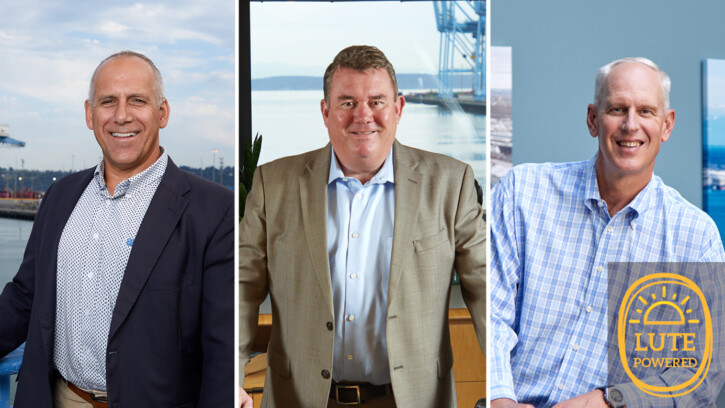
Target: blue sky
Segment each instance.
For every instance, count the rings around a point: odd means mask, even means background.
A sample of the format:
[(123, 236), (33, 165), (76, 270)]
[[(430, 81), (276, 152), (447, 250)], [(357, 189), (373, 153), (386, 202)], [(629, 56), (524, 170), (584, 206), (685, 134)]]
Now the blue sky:
[(22, 149), (0, 148), (0, 167), (19, 166), (24, 159), (26, 169), (77, 169), (94, 166), (101, 156), (101, 151), (85, 123), (83, 104), (87, 97), (89, 80), (98, 63), (113, 52), (130, 49), (144, 53), (154, 61), (164, 78), (166, 96), (172, 109), (169, 124), (160, 134), (161, 143), (177, 164), (198, 167), (212, 165), (212, 149), (217, 149), (217, 165), (221, 156), (226, 166), (233, 164), (235, 136), (235, 55), (235, 2), (228, 0), (209, 0), (202, 2), (189, 0), (130, 2), (98, 2), (63, 0), (48, 2), (34, 0), (22, 1), (0, 0), (0, 11), (3, 16), (0, 35), (0, 124), (9, 124), (11, 137), (27, 142)]

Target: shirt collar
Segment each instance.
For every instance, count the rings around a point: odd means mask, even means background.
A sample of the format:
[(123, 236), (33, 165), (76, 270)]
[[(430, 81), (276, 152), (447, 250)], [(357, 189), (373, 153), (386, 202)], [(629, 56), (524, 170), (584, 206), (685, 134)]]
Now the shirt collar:
[[(656, 190), (660, 188), (662, 184), (661, 179), (653, 174), (649, 182), (622, 211), (630, 209), (638, 215), (650, 207), (656, 204)], [(593, 205), (602, 200), (598, 187), (596, 175), (596, 164), (598, 152), (589, 161), (585, 170), (584, 198), (586, 202), (593, 202)]]
[(94, 179), (101, 193), (113, 198), (120, 197), (127, 193), (136, 191), (143, 186), (148, 185), (163, 175), (167, 166), (168, 156), (164, 148), (160, 147), (162, 154), (153, 164), (141, 172), (131, 177), (120, 182), (116, 187), (112, 197), (108, 192), (105, 180), (105, 161), (101, 159), (94, 172)]
[[(392, 146), (381, 168), (366, 185), (371, 184), (384, 184), (387, 182), (394, 183), (394, 161), (392, 153), (393, 149)], [(347, 179), (342, 170), (338, 162), (333, 148), (331, 151), (331, 158), (328, 182), (330, 184), (339, 179)]]

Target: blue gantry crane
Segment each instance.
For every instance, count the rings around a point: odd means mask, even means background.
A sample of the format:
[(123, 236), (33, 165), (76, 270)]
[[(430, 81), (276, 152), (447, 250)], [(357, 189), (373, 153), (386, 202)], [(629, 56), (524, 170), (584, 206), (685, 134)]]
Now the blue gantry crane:
[(25, 147), (25, 142), (24, 142), (11, 138), (9, 134), (9, 126), (7, 125), (0, 124), (0, 146), (15, 147)]
[[(440, 36), (439, 66), (438, 79), (439, 88), (438, 93), (439, 98), (449, 99), (453, 98), (454, 77), (459, 74), (474, 73), (473, 93), (475, 101), (482, 102), (486, 100), (485, 85), (485, 25), (486, 5), (485, 1), (477, 0), (466, 0), (464, 1), (433, 1), (437, 26)], [(459, 21), (458, 16), (463, 17)]]

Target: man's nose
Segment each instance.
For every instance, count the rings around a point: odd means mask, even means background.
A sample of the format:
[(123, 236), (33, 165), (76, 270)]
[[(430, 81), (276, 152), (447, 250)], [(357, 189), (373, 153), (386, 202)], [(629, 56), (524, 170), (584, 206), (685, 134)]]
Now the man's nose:
[(354, 111), (354, 118), (356, 122), (362, 122), (366, 123), (372, 121), (373, 112), (371, 108), (368, 104), (361, 103), (357, 105)]
[(131, 121), (131, 116), (128, 108), (125, 103), (119, 103), (116, 108), (114, 117), (114, 121), (118, 124), (123, 124)]
[(637, 114), (637, 111), (633, 109), (629, 109), (624, 119), (622, 126), (623, 131), (632, 132), (639, 130), (639, 118)]

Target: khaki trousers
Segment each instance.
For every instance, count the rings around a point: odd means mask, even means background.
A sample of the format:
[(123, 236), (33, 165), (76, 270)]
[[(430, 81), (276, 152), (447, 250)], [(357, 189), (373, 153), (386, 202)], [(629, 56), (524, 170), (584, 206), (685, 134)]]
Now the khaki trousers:
[(338, 405), (334, 399), (329, 399), (328, 402), (327, 408), (354, 408), (358, 407), (367, 408), (396, 408), (394, 397), (395, 396), (391, 394), (384, 395), (385, 396), (371, 400), (360, 405)]
[[(68, 387), (68, 383), (62, 376), (58, 374), (54, 385), (53, 396), (53, 408), (92, 408), (91, 404), (85, 401)], [(99, 396), (105, 396), (106, 393), (98, 391), (90, 391)]]

